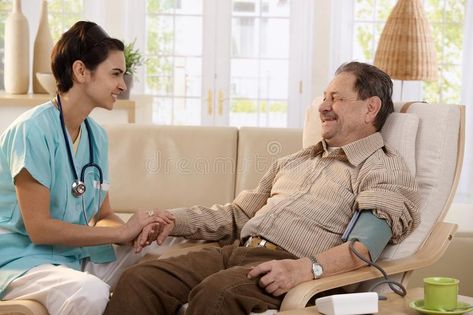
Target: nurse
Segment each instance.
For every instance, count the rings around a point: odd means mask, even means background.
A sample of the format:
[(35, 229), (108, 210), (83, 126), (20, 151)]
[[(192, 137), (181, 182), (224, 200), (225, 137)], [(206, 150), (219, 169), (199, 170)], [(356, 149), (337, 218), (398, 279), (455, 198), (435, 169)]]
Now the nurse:
[(109, 202), (108, 185), (108, 142), (106, 132), (88, 116), (95, 107), (111, 110), (119, 94), (127, 89), (123, 79), (125, 67), (123, 42), (108, 36), (96, 23), (79, 21), (64, 33), (54, 48), (51, 56), (53, 73), (57, 83), (58, 95), (50, 101), (19, 116), (0, 137), (0, 298), (4, 300), (19, 299), (37, 300), (45, 306), (50, 314), (102, 314), (108, 300), (110, 290), (125, 267), (137, 261), (141, 256), (134, 253), (131, 246), (134, 242), (151, 239), (160, 227), (174, 219), (170, 216), (160, 219), (158, 211), (139, 211), (126, 223), (113, 213)]

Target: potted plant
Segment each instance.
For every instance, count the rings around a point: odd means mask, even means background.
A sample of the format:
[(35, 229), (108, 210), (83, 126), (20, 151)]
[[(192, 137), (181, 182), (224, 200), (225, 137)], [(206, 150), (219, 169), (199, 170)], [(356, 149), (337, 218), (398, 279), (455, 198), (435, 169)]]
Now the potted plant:
[(125, 82), (127, 86), (127, 91), (120, 94), (119, 98), (124, 99), (129, 99), (129, 93), (133, 85), (133, 77), (136, 72), (138, 67), (143, 64), (143, 57), (140, 51), (134, 47), (136, 39), (134, 41), (125, 45), (124, 54), (126, 67), (124, 77)]

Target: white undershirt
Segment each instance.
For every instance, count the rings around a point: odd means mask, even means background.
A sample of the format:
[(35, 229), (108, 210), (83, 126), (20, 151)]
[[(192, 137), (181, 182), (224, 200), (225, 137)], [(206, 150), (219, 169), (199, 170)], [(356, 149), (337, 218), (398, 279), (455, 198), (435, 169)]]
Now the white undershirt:
[(77, 152), (78, 146), (80, 141), (81, 135), (81, 129), (79, 129), (79, 133), (74, 142), (73, 143), (73, 149), (75, 155)]

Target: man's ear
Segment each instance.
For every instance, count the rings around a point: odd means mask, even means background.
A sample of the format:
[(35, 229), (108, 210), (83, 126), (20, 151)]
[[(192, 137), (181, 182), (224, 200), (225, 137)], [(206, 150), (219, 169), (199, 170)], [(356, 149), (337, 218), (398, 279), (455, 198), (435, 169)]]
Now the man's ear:
[(368, 123), (374, 123), (375, 120), (377, 115), (381, 108), (382, 104), (381, 99), (377, 96), (373, 96), (368, 99), (367, 110), (367, 112), (365, 118), (365, 122)]
[(86, 79), (87, 71), (87, 69), (84, 63), (80, 60), (77, 60), (73, 62), (72, 67), (72, 77), (73, 81), (75, 81), (79, 83), (84, 83)]

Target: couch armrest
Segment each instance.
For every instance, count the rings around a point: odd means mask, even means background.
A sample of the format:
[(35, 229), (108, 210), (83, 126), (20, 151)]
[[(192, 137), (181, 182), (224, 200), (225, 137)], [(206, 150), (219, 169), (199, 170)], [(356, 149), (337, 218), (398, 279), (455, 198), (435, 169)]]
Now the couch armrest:
[[(458, 226), (455, 224), (439, 222), (434, 227), (423, 246), (412, 256), (400, 259), (379, 262), (378, 265), (384, 269), (388, 275), (396, 274), (410, 271), (428, 266), (437, 261), (444, 253), (448, 247), (456, 231)], [(356, 270), (320, 279), (302, 283), (289, 291), (286, 295), (281, 306), (281, 311), (293, 309), (304, 308), (310, 299), (316, 294), (327, 290), (378, 278), (382, 276), (376, 268), (367, 266)]]

